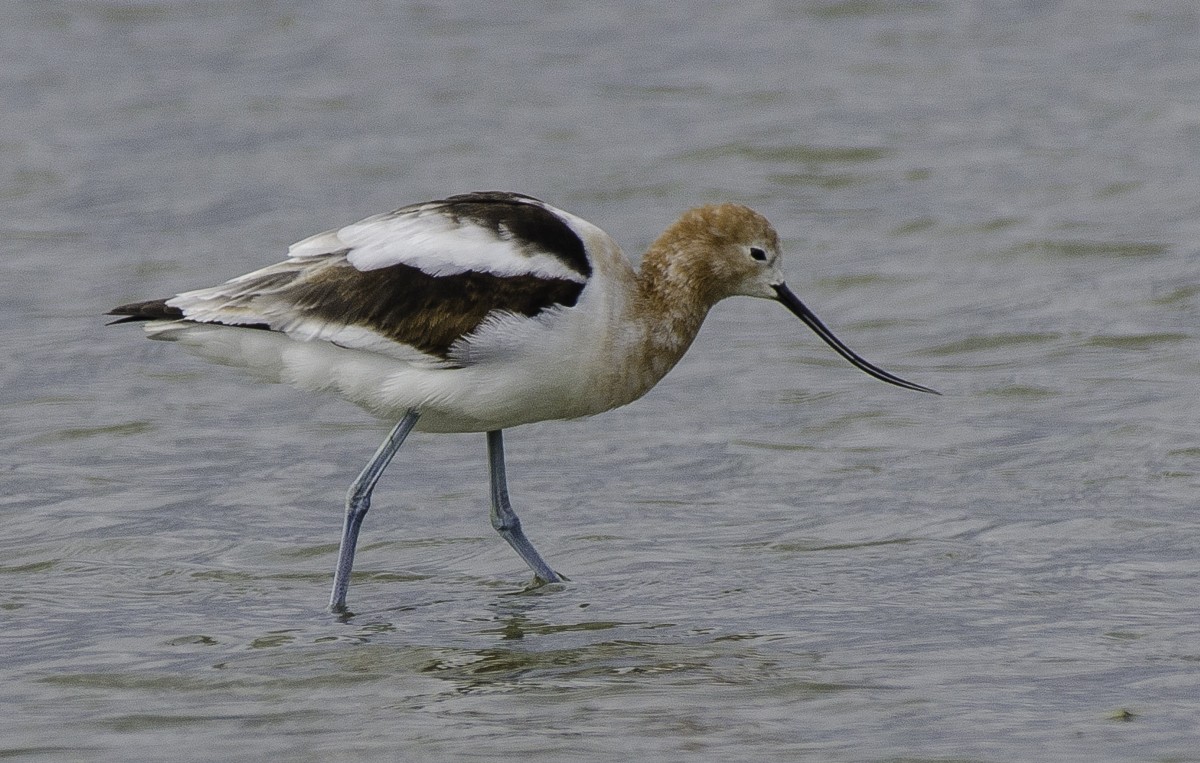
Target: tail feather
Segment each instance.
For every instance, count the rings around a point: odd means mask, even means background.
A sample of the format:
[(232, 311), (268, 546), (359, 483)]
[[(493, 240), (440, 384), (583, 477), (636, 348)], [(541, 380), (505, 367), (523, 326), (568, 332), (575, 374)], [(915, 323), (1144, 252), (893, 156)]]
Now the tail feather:
[[(106, 325), (112, 325), (131, 322), (150, 321), (174, 321), (185, 320), (193, 323), (196, 319), (187, 317), (181, 308), (169, 305), (166, 299), (160, 299), (126, 304), (110, 310), (105, 314), (124, 316)], [(241, 328), (271, 330), (271, 326), (265, 323), (239, 323), (228, 321), (201, 319), (197, 322), (225, 325)]]
[(125, 316), (109, 323), (109, 325), (131, 322), (157, 320), (178, 320), (184, 317), (182, 310), (176, 307), (168, 306), (166, 298), (126, 304), (108, 311), (107, 315)]

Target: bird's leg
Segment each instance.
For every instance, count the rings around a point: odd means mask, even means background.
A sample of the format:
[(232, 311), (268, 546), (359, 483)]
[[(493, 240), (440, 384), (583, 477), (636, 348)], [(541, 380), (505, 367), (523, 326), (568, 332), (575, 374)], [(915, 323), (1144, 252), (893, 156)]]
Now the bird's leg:
[(330, 610), (341, 613), (346, 611), (346, 599), (354, 558), (357, 539), (362, 522), (370, 506), (371, 494), (379, 478), (417, 422), (420, 414), (416, 409), (410, 409), (398, 423), (351, 486), (347, 496), (346, 511), (330, 603)]
[(487, 432), (491, 490), (491, 524), (522, 558), (534, 572), (538, 579), (546, 583), (561, 582), (564, 578), (550, 568), (524, 534), (518, 517), (511, 505), (507, 489), (502, 430), (495, 430)]

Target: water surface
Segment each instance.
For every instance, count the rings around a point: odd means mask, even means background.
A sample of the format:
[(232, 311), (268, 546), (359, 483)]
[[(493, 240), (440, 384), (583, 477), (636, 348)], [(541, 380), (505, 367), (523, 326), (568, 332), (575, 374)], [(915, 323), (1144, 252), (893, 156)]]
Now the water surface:
[[(11, 3), (0, 10), (0, 192), (2, 447), (0, 756), (18, 760), (498, 760), (1195, 760), (1199, 711), (1200, 367), (1200, 17), (1189, 2), (1097, 3), (727, 3), (684, 11), (673, 5), (528, 3), (481, 14), (475, 6), (92, 2)], [(507, 439), (513, 496), (533, 540), (571, 583), (522, 593), (528, 573), (488, 525), (483, 436), (414, 435), (382, 481), (364, 531), (348, 619), (325, 612), (345, 488), (389, 427), (344, 403), (254, 382), (99, 317), (114, 305), (210, 284), (277, 260), (291, 241), (377, 212), (459, 191), (497, 188), (528, 192), (597, 222), (636, 255), (686, 206), (725, 199), (752, 204), (775, 222), (785, 241), (790, 284), (846, 342), (882, 367), (945, 392), (940, 399), (882, 385), (847, 366), (777, 304), (739, 299), (717, 307), (688, 358), (644, 401), (595, 419), (519, 427)]]

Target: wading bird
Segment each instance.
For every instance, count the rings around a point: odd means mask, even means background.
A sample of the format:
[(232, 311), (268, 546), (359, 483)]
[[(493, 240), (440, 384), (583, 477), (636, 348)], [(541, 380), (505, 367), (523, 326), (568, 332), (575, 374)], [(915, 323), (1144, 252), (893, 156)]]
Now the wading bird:
[(507, 495), (502, 430), (527, 423), (592, 415), (630, 403), (645, 394), (679, 361), (696, 336), (709, 309), (724, 298), (741, 295), (779, 301), (843, 357), (871, 376), (907, 389), (937, 393), (867, 363), (833, 335), (784, 283), (778, 234), (761, 214), (737, 203), (702, 206), (686, 212), (651, 245), (637, 271), (610, 236), (590, 223), (529, 196), (504, 192), (477, 192), (411, 205), (302, 240), (290, 247), (288, 259), (213, 287), (114, 308), (118, 322), (145, 321), (150, 337), (178, 341), (209, 360), (248, 368), (268, 379), (315, 391), (331, 391), (397, 424), (349, 490), (330, 607), (344, 612), (357, 538), (376, 481), (410, 432), (486, 432), (489, 456), (492, 524), (544, 583), (562, 580), (526, 538)]

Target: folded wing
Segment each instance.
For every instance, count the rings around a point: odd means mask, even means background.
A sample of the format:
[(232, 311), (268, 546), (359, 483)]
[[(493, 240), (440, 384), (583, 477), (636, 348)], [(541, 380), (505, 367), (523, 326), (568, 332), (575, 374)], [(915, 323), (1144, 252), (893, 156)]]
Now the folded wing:
[(283, 332), (297, 340), (320, 341), (397, 356), (412, 361), (415, 355), (440, 364), (448, 362), (452, 345), (473, 333), (492, 314), (531, 317), (551, 308), (574, 306), (592, 270), (582, 240), (553, 208), (528, 196), (486, 191), (408, 207), (305, 239), (290, 248), (287, 260), (209, 288), (183, 293), (170, 299), (128, 304), (111, 311), (123, 321), (146, 320), (210, 323)]

